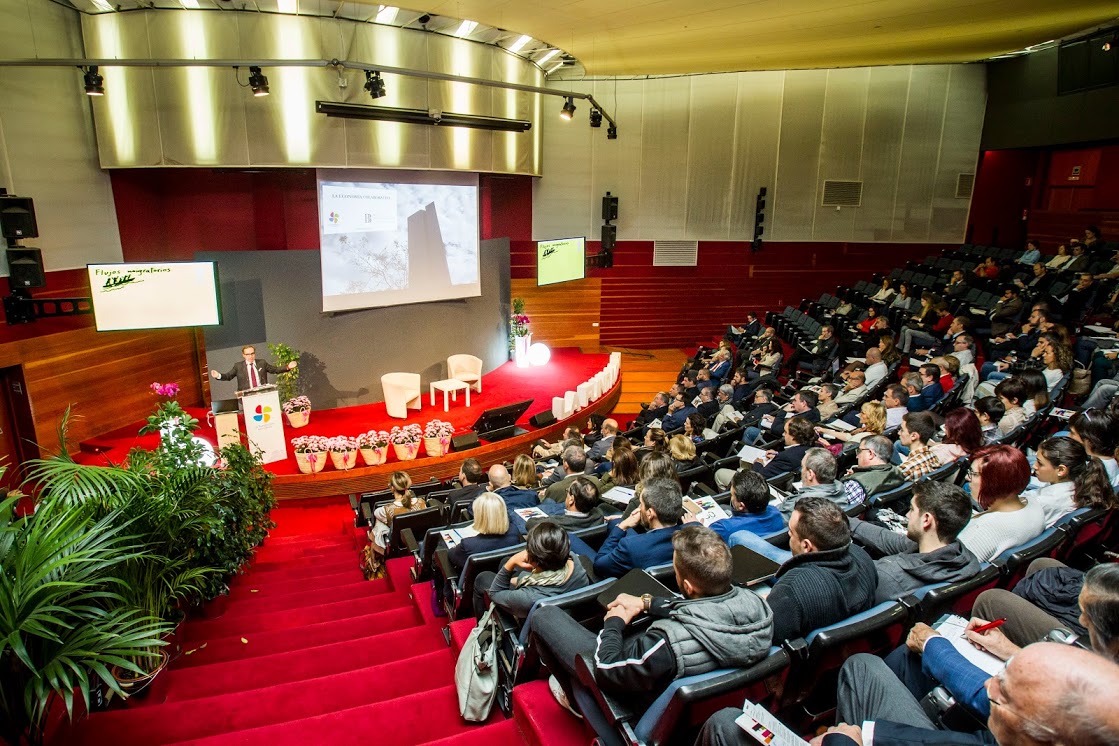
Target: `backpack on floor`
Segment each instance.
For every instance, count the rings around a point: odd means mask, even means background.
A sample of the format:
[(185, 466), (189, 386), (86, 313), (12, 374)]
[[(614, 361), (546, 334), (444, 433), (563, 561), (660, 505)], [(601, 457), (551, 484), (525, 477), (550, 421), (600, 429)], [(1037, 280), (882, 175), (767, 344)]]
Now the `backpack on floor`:
[(497, 651), (500, 643), (501, 631), (500, 620), (495, 612), (495, 608), (492, 604), (470, 633), (459, 654), (455, 670), (455, 679), (461, 716), (468, 722), (483, 722), (488, 719), (495, 699), (498, 679)]

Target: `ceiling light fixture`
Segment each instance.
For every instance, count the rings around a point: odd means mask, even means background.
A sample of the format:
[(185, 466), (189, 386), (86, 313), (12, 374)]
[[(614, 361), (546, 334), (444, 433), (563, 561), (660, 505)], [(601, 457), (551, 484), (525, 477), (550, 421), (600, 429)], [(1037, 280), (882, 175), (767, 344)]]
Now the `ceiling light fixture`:
[(477, 21), (463, 20), (455, 33), (456, 37), (462, 38), (466, 37), (474, 31), (478, 25)]
[(435, 126), (462, 127), (498, 131), (523, 132), (530, 130), (533, 124), (529, 121), (436, 111), (432, 110), (409, 109), (322, 101), (316, 101), (316, 112), (332, 117), (430, 125)]
[(610, 125), (607, 129), (607, 140), (617, 140), (617, 125)]
[(550, 60), (561, 52), (559, 49), (552, 49), (546, 54), (537, 61), (537, 64), (542, 67)]
[(85, 93), (89, 96), (101, 96), (105, 95), (103, 76), (99, 74), (97, 66), (90, 66), (84, 69), (84, 73), (83, 80)]
[(376, 71), (367, 70), (365, 73), (366, 77), (366, 81), (364, 88), (374, 100), (378, 99), (386, 95), (386, 90), (385, 85), (380, 73)]
[(376, 22), (380, 24), (392, 24), (395, 20), (399, 10), (397, 7), (385, 5), (381, 5), (375, 19)]
[(560, 113), (560, 117), (565, 120), (571, 120), (576, 110), (572, 97), (567, 97)]
[(254, 66), (250, 67), (249, 85), (253, 91), (253, 95), (257, 97), (261, 97), (270, 95), (268, 78), (262, 72), (260, 67)]
[(527, 35), (521, 35), (514, 43), (508, 47), (508, 51), (515, 53), (519, 53), (533, 38)]
[(108, 0), (92, 0), (92, 4), (101, 11), (112, 12), (114, 9)]

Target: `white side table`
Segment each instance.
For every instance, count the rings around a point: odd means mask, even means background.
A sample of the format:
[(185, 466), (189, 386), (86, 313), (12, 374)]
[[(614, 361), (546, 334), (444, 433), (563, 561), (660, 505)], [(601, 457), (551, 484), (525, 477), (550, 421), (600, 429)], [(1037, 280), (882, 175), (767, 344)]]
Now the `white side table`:
[(436, 391), (443, 391), (444, 411), (449, 411), (448, 393), (451, 399), (457, 401), (457, 391), (461, 390), (465, 390), (465, 403), (468, 408), (470, 407), (470, 384), (466, 382), (455, 379), (447, 379), (443, 380), (430, 382), (430, 393), (431, 405), (434, 406), (436, 402)]

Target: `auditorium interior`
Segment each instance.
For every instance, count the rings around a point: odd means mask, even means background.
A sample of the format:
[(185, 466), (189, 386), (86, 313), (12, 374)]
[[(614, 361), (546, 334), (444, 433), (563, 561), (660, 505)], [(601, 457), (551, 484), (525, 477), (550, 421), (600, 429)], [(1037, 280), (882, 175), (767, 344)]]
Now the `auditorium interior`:
[[(467, 0), (406, 9), (362, 0), (0, 0), (0, 525), (0, 745), (352, 743), (539, 746), (761, 743), (896, 744), (1119, 743), (1119, 719), (1088, 694), (1119, 679), (1119, 395), (1119, 6), (1110, 0), (948, 2), (538, 3)], [(201, 285), (160, 284), (159, 273), (201, 270)], [(878, 676), (902, 694), (868, 704)], [(711, 629), (740, 605), (762, 616)], [(740, 635), (731, 652), (706, 646), (717, 635)], [(950, 532), (952, 499), (966, 507)], [(593, 642), (566, 657), (582, 632)]]

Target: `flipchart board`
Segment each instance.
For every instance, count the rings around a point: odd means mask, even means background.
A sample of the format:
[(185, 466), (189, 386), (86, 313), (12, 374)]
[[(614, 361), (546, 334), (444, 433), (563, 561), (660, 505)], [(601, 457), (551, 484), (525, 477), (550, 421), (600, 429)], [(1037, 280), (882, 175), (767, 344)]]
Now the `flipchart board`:
[(248, 447), (251, 452), (260, 456), (264, 464), (287, 459), (287, 454), (282, 415), (278, 394), (274, 387), (267, 387), (271, 390), (256, 389), (242, 397), (245, 420), (245, 431)]

